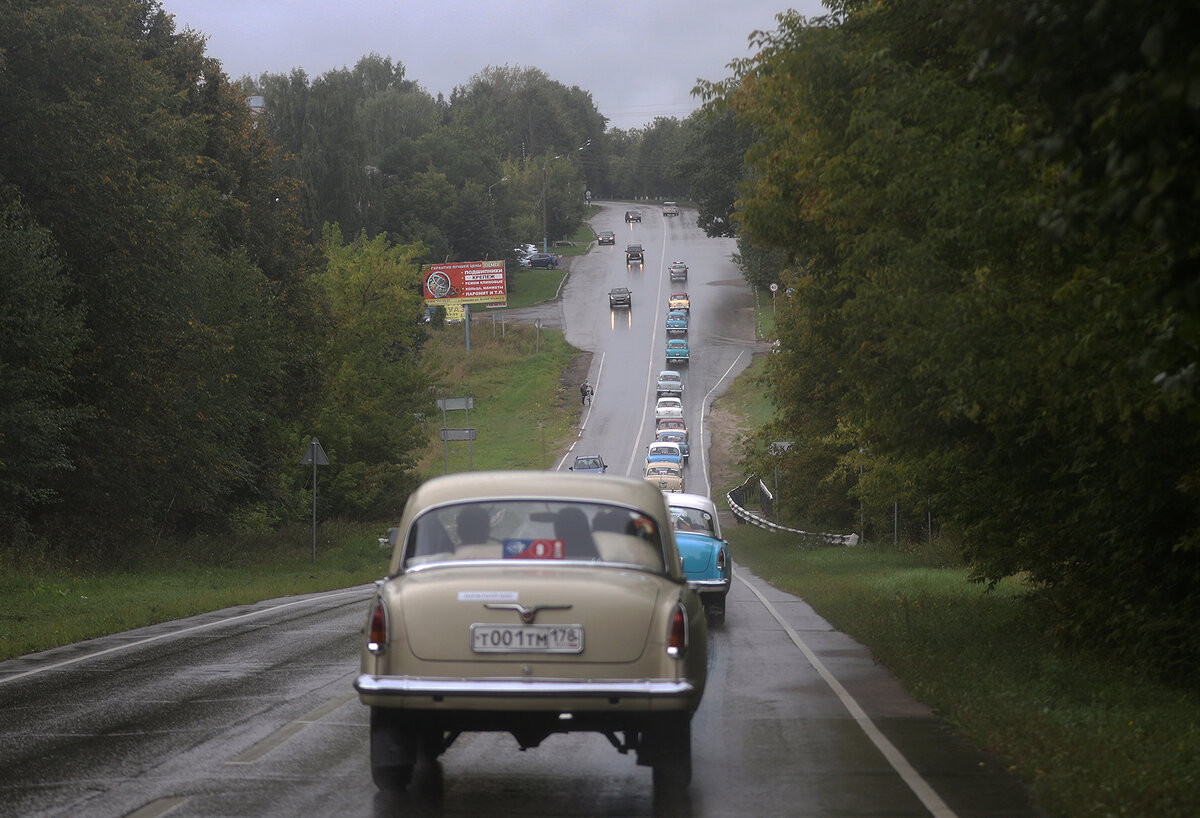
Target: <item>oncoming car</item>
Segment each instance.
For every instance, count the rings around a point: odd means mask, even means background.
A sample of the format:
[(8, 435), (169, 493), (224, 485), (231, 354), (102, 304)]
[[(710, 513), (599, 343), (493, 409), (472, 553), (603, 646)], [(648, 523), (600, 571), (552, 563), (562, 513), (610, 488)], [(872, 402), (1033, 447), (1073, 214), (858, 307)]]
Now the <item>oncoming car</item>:
[(604, 461), (603, 457), (599, 455), (578, 455), (569, 470), (578, 473), (588, 473), (601, 474), (607, 471), (607, 465)]
[(656, 790), (677, 790), (691, 779), (690, 722), (704, 691), (707, 657), (706, 619), (700, 600), (687, 584), (662, 492), (644, 480), (558, 473), (509, 471), (456, 474), (428, 480), (410, 496), (398, 526), (388, 532), (393, 551), (386, 578), (379, 580), (365, 620), (360, 672), (354, 684), (361, 702), (370, 708), (370, 765), (375, 786), (385, 790), (405, 789), (419, 759), (433, 760), (463, 732), (510, 732), (522, 750), (535, 747), (553, 733), (601, 732), (622, 752), (634, 751), (638, 764), (651, 766)]
[(600, 231), (597, 235), (597, 245), (615, 245), (615, 234), (611, 231)]

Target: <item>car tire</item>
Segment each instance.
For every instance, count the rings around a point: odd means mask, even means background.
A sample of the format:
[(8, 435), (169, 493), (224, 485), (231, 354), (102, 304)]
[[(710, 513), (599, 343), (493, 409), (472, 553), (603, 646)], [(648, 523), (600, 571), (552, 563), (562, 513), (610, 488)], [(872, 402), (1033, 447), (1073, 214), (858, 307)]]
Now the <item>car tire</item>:
[(421, 741), (420, 733), (414, 728), (406, 727), (398, 716), (386, 708), (373, 707), (370, 716), (370, 765), (373, 782), (378, 789), (385, 792), (399, 792), (405, 790), (411, 782)]
[(687, 788), (691, 781), (692, 773), (690, 714), (678, 714), (665, 718), (661, 724), (655, 728), (649, 737), (653, 748), (652, 776), (655, 793), (674, 792)]

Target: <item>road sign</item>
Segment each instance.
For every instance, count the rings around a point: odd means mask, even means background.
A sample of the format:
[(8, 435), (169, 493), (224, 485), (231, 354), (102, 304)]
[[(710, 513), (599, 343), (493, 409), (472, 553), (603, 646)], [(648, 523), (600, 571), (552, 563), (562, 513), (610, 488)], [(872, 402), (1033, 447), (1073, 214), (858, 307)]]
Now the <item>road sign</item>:
[(472, 441), (476, 440), (476, 428), (443, 428), (440, 431), (442, 441)]
[(313, 437), (300, 462), (303, 465), (326, 466), (330, 465), (328, 458), (317, 438)]
[(461, 397), (457, 398), (437, 398), (437, 407), (443, 411), (464, 410), (469, 410), (474, 409), (474, 397)]
[(773, 293), (777, 292), (780, 286), (776, 283), (771, 283), (769, 286), (770, 291)]

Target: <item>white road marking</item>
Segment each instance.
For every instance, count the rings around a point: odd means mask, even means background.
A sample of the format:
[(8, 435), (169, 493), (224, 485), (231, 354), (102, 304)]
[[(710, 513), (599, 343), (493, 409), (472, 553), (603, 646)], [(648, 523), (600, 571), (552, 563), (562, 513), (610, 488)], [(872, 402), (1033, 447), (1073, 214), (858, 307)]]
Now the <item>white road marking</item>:
[(367, 588), (355, 588), (303, 599), (182, 629), (120, 645), (35, 668), (6, 677), (0, 678), (0, 685), (20, 679), (90, 660), (121, 651), (150, 644), (161, 640), (193, 633), (293, 607), (349, 595), (366, 595), (373, 589)]
[(957, 818), (956, 814), (941, 798), (892, 743), (883, 734), (853, 697), (820, 660), (814, 652), (761, 593), (743, 578), (735, 573), (738, 580), (750, 590), (784, 630), (792, 641), (839, 699), (858, 725), (877, 748), (904, 782), (935, 818)]

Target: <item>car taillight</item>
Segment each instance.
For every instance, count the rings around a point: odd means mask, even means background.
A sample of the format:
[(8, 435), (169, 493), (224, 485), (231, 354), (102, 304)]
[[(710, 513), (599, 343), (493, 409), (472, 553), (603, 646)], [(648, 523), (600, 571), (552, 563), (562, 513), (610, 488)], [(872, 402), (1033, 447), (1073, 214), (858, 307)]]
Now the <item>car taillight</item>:
[(372, 654), (379, 654), (385, 651), (388, 641), (388, 622), (387, 609), (382, 599), (377, 597), (370, 617), (367, 644), (367, 651)]
[(688, 646), (688, 622), (687, 615), (682, 603), (677, 603), (674, 608), (670, 617), (666, 652), (670, 657), (679, 658), (685, 654)]
[(717, 569), (723, 572), (725, 570), (727, 561), (727, 556), (726, 552), (723, 548), (719, 550), (717, 558)]

